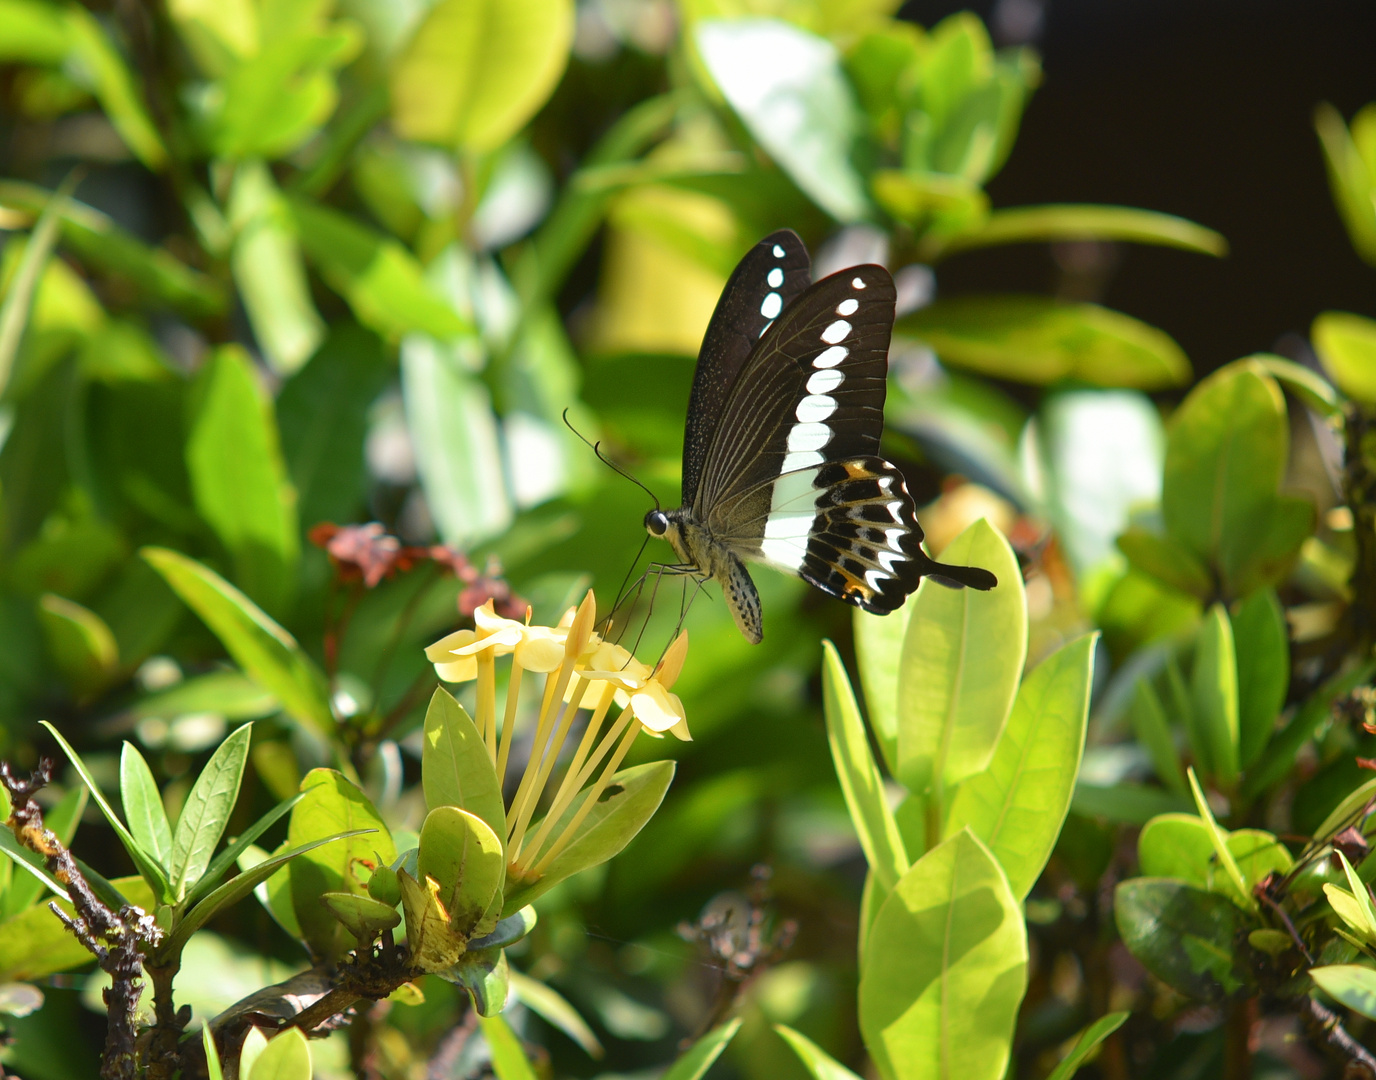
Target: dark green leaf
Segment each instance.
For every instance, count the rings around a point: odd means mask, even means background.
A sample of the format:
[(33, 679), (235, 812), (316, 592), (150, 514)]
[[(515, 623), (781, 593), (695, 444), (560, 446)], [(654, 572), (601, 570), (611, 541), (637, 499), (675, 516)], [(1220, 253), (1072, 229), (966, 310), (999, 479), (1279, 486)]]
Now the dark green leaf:
[(1110, 821), (1141, 825), (1162, 813), (1189, 811), (1191, 805), (1188, 799), (1161, 788), (1131, 783), (1119, 783), (1109, 787), (1092, 785), (1081, 781), (1076, 783), (1070, 807), (1075, 813), (1088, 817), (1104, 817)]
[(1214, 587), (1206, 568), (1191, 551), (1168, 535), (1161, 535), (1134, 525), (1116, 539), (1117, 546), (1135, 568), (1178, 590), (1202, 598), (1209, 597)]
[[(62, 924), (45, 905), (32, 906), (0, 923), (0, 980), (36, 980), (57, 972), (76, 969), (92, 963), (94, 957)], [(155, 897), (141, 877), (116, 878), (112, 883), (130, 902), (148, 910), (154, 909)], [(57, 900), (59, 907), (70, 917), (75, 914), (69, 901)]]
[(1115, 891), (1114, 910), (1117, 927), (1127, 948), (1154, 975), (1188, 998), (1206, 1001), (1217, 1001), (1242, 988), (1243, 982), (1235, 970), (1234, 942), (1246, 923), (1240, 910), (1227, 898), (1175, 880), (1143, 877), (1120, 882)]
[[(469, 992), (479, 1017), (501, 1020), (500, 1014), (505, 1007), (510, 991), (510, 971), (505, 952), (500, 949), (479, 949), (466, 952), (460, 961), (452, 967), (436, 973), (439, 977), (462, 987)], [(504, 1062), (508, 1069), (515, 1068), (513, 1075), (534, 1077), (534, 1073), (520, 1072), (518, 1059), (508, 1056)], [(506, 1075), (499, 1071), (499, 1077)]]
[(81, 605), (48, 592), (40, 598), (38, 609), (39, 620), (53, 661), (70, 683), (74, 693), (82, 696), (92, 694), (106, 685), (115, 676), (118, 666), (118, 648), (113, 633), (99, 616)]
[(1129, 717), (1138, 742), (1149, 755), (1158, 778), (1171, 790), (1182, 796), (1188, 794), (1183, 768), (1173, 732), (1159, 697), (1149, 680), (1141, 677), (1134, 686), (1132, 703), (1129, 707)]

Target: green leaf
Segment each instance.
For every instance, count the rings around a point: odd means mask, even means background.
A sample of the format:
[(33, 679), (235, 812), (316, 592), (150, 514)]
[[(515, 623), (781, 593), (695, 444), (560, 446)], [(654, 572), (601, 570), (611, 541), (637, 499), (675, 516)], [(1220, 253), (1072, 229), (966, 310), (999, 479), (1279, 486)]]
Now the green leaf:
[(229, 213), (235, 237), (230, 261), (236, 284), (257, 341), (274, 372), (291, 375), (305, 363), (324, 337), (325, 327), (312, 302), (303, 262), (289, 211), (266, 165), (260, 161), (245, 162), (235, 171)]
[(1224, 785), (1233, 786), (1238, 776), (1240, 744), (1236, 656), (1231, 626), (1224, 605), (1215, 603), (1207, 613), (1196, 644), (1191, 683), (1192, 713), (1207, 751), (1208, 766)]
[(1100, 386), (1118, 386), (1150, 390), (1185, 384), (1191, 375), (1189, 362), (1177, 344), (1163, 332), (1126, 315), (1091, 304), (1065, 302), (1038, 296), (963, 296), (938, 301), (902, 319), (895, 327), (896, 332), (922, 339), (934, 349), (942, 361), (954, 367), (1041, 386), (1072, 378)]
[(219, 670), (191, 676), (165, 689), (140, 698), (128, 711), (134, 718), (155, 717), (171, 720), (184, 715), (198, 713), (214, 713), (230, 720), (246, 720), (263, 718), (279, 711), (280, 706), (274, 696), (237, 670)]
[[(363, 864), (373, 865), (378, 857), (390, 866), (397, 856), (392, 836), (369, 800), (356, 786), (335, 770), (318, 768), (309, 772), (300, 785), (304, 798), (292, 809), (287, 841), (294, 846), (345, 833), (352, 835), (315, 848), (291, 865), (290, 874), (292, 905), (302, 933), (313, 954), (333, 960), (349, 948), (344, 928), (318, 899), (324, 892), (346, 892), (367, 896), (366, 879), (358, 873)], [(360, 836), (357, 831), (370, 829), (377, 832)]]
[(288, 199), (302, 248), (328, 283), (347, 300), (359, 322), (392, 339), (417, 330), (445, 339), (472, 331), (469, 323), (429, 285), (416, 258), (400, 244), (370, 230), (345, 215), (300, 198)]
[(505, 1018), (499, 1015), (487, 1016), (479, 1015), (479, 1024), (491, 1050), (493, 1070), (498, 1080), (536, 1080), (536, 1073), (526, 1056), (519, 1039)]
[(662, 1074), (661, 1080), (701, 1080), (734, 1037), (741, 1026), (742, 1021), (739, 1017), (728, 1021), (703, 1035)]
[(1028, 895), (1050, 856), (1068, 811), (1083, 752), (1097, 634), (1087, 634), (1068, 644), (1043, 661), (1023, 681), (988, 768), (962, 782), (953, 799), (943, 835), (948, 838), (966, 827), (986, 845), (1005, 871), (1012, 894), (1020, 902)]
[(1318, 987), (1337, 1001), (1361, 1015), (1370, 1019), (1376, 1019), (1376, 970), (1356, 964), (1344, 964), (1310, 968), (1309, 974)]
[(463, 954), (459, 962), (452, 967), (436, 973), (439, 977), (467, 989), (479, 1017), (497, 1017), (504, 1009), (509, 996), (511, 971), (504, 950), (498, 949), (471, 949)]
[(403, 918), (394, 906), (372, 898), (344, 892), (327, 892), (322, 894), (321, 899), (340, 922), (346, 926), (360, 947), (367, 947), (378, 938), (383, 930), (397, 927)]
[(729, 20), (702, 20), (696, 25), (694, 39), (701, 58), (717, 87), (758, 143), (817, 205), (841, 223), (867, 219), (872, 214), (860, 175), (851, 163), (851, 151), (861, 135), (862, 119), (851, 88), (842, 71), (838, 52), (829, 41), (779, 19), (740, 18)]
[(604, 1048), (580, 1013), (561, 995), (545, 983), (512, 969), (509, 974), (510, 987), (520, 1002), (546, 1022), (561, 1031), (582, 1048), (591, 1058), (600, 1059), (606, 1054)]
[(41, 65), (59, 65), (65, 57), (68, 46), (61, 10), (55, 6), (38, 0), (3, 0), (0, 4), (0, 60)]
[(1228, 846), (1225, 832), (1216, 823), (1193, 769), (1187, 771), (1192, 794), (1200, 816), (1206, 827), (1208, 835), (1222, 869), (1230, 880), (1237, 894), (1237, 901), (1248, 913), (1255, 914), (1258, 909), (1258, 903), (1252, 895)]
[(211, 1032), (209, 1024), (202, 1024), (202, 1037), (203, 1051), (205, 1055), (208, 1076), (208, 1080), (225, 1080), (214, 1038)]
[(6, 390), (24, 331), (29, 321), (34, 293), (46, 269), (57, 239), (60, 220), (76, 184), (77, 173), (69, 175), (60, 189), (48, 198), (7, 287), (0, 308), (0, 396)]
[(1262, 353), (1253, 355), (1251, 359), (1302, 402), (1321, 416), (1331, 421), (1342, 417), (1344, 399), (1324, 377), (1304, 366), (1277, 356)]
[(898, 705), (898, 688), (903, 643), (915, 603), (915, 596), (910, 595), (901, 608), (882, 616), (855, 608), (853, 619), (856, 657), (869, 725), (890, 773), (897, 773)]
[(1234, 941), (1245, 920), (1235, 904), (1222, 896), (1176, 880), (1142, 877), (1120, 882), (1115, 891), (1113, 915), (1125, 946), (1152, 974), (1188, 998), (1217, 1002), (1243, 986), (1234, 969)]
[(245, 830), (210, 862), (198, 881), (191, 888), (184, 903), (189, 907), (214, 888), (219, 880), (229, 868), (239, 862), (240, 855), (250, 848), (266, 830), (288, 813), (303, 796), (299, 792), (280, 802)]
[(1070, 807), (1075, 813), (1085, 817), (1102, 817), (1115, 822), (1142, 825), (1160, 814), (1182, 811), (1190, 806), (1189, 800), (1166, 790), (1139, 784), (1119, 783), (1107, 788), (1082, 782), (1076, 784)]
[(217, 749), (194, 783), (180, 814), (172, 840), (171, 857), (168, 868), (175, 900), (181, 900), (189, 889), (197, 883), (209, 864), (237, 800), (243, 773), (247, 760), (251, 735), (251, 724), (245, 724), (231, 733)]
[(1129, 207), (1085, 204), (1050, 204), (993, 211), (978, 230), (948, 238), (940, 247), (938, 258), (963, 250), (1004, 244), (1091, 239), (1124, 241), (1172, 247), (1207, 255), (1224, 256), (1228, 249), (1227, 241), (1221, 234), (1176, 216)]
[(1315, 319), (1310, 333), (1314, 348), (1328, 376), (1345, 395), (1366, 405), (1376, 404), (1376, 322), (1362, 316), (1341, 312), (1324, 312)]
[(130, 742), (124, 741), (120, 761), (120, 786), (121, 800), (131, 833), (143, 848), (161, 865), (170, 868), (173, 849), (172, 832), (159, 790), (149, 767), (142, 755)]
[(1292, 868), (1294, 861), (1288, 850), (1273, 833), (1257, 829), (1240, 829), (1230, 832), (1227, 838), (1227, 845), (1248, 888), (1249, 892), (1269, 874), (1274, 872), (1285, 876)]
[(1082, 1032), (1075, 1045), (1048, 1077), (1047, 1080), (1070, 1080), (1087, 1060), (1089, 1056), (1106, 1038), (1120, 1027), (1131, 1014), (1127, 1010), (1108, 1014), (1093, 1023)]
[(113, 680), (118, 668), (118, 647), (111, 629), (97, 614), (79, 604), (51, 593), (46, 593), (40, 598), (38, 606), (39, 621), (51, 656), (78, 695), (85, 696), (96, 692)]
[(881, 907), (867, 938), (859, 990), (859, 1021), (865, 1045), (885, 1080), (918, 1080), (954, 1076), (970, 1080), (999, 1080), (1007, 1067), (1017, 1011), (1026, 986), (1028, 957), (1026, 932), (1021, 908), (995, 858), (972, 833), (965, 829), (936, 846), (914, 864)]
[(875, 876), (877, 885), (887, 894), (910, 866), (907, 853), (887, 801), (882, 778), (872, 757), (865, 729), (843, 664), (832, 642), (824, 641), (822, 683), (827, 735), (834, 765), (849, 812), (867, 861)]
[(324, 677), (290, 634), (238, 590), (203, 565), (173, 550), (149, 547), (142, 550), (143, 557), (214, 632), (229, 653), (253, 680), (275, 695), (288, 715), (321, 734), (330, 734), (335, 727)]
[(1288, 635), (1283, 610), (1273, 589), (1262, 589), (1251, 594), (1231, 617), (1237, 668), (1240, 764), (1246, 769), (1257, 760), (1275, 732), (1277, 719), (1284, 705), (1289, 685), (1290, 660)]
[[(502, 917), (511, 915), (566, 878), (613, 858), (628, 844), (657, 810), (675, 773), (674, 761), (655, 761), (625, 769), (614, 775), (594, 806), (582, 820), (574, 837), (545, 869), (541, 877), (533, 881), (507, 880)], [(551, 842), (558, 837), (593, 792), (589, 788), (572, 802), (551, 831)], [(541, 823), (537, 821), (528, 828), (529, 836), (538, 834)]]
[[(19, 845), (11, 832), (0, 825), (0, 840), (4, 840), (7, 832), (14, 845), (5, 844), (6, 851), (13, 857), (17, 852), (26, 862), (30, 877), (12, 879), (7, 889), (0, 889), (0, 920), (16, 915), (36, 902), (42, 895), (45, 888), (51, 888), (54, 881), (46, 871), (44, 858)], [(78, 785), (70, 788), (55, 805), (44, 810), (44, 824), (66, 847), (70, 848), (88, 801), (88, 793), (86, 787)], [(9, 803), (9, 798), (7, 794), (0, 801), (0, 809), (5, 815), (0, 821), (8, 818), (12, 808)], [(66, 896), (65, 886), (58, 895)]]
[(424, 721), (422, 760), (422, 782), (426, 804), (431, 810), (444, 806), (458, 807), (482, 819), (500, 839), (503, 848), (507, 828), (506, 813), (501, 786), (481, 735), (465, 711), (446, 690), (439, 686), (432, 696)]
[(482, 380), (459, 367), (455, 360), (423, 339), (409, 339), (402, 349), (402, 386), (408, 424), (427, 501), (443, 541), (463, 549), (505, 532), (514, 516), (503, 473), (499, 431), (490, 392)]
[(431, 8), (391, 68), (392, 123), (401, 137), (484, 152), (498, 148), (519, 131), (551, 95), (565, 68), (573, 38), (574, 6), (571, 0), (443, 0)]
[(1138, 742), (1151, 758), (1156, 775), (1171, 790), (1182, 796), (1188, 794), (1183, 766), (1171, 727), (1159, 697), (1149, 680), (1140, 677), (1133, 688), (1133, 697), (1129, 709), (1129, 718)]
[(1330, 842), (1338, 832), (1349, 826), (1362, 826), (1360, 811), (1376, 796), (1376, 777), (1364, 782), (1344, 797), (1323, 821), (1313, 834), (1315, 841), (1322, 843)]
[(1314, 121), (1324, 155), (1332, 194), (1356, 252), (1370, 264), (1376, 265), (1376, 207), (1372, 201), (1373, 179), (1369, 167), (1354, 142), (1340, 114), (1330, 104), (1322, 103), (1316, 108)]
[(941, 791), (988, 767), (1013, 703), (1028, 648), (1026, 602), (1019, 565), (1006, 539), (982, 519), (968, 528), (941, 554), (945, 562), (981, 566), (996, 574), (999, 584), (988, 592), (948, 589), (925, 578), (917, 594), (904, 643), (899, 681), (898, 778), (911, 792)]
[(489, 933), (496, 921), (485, 927), (480, 924), (502, 884), (505, 875), (504, 844), (484, 820), (456, 806), (438, 806), (427, 814), (420, 835), (418, 863), (418, 880), (432, 879), (440, 885), (439, 897), (455, 931), (467, 938)]
[(196, 405), (186, 445), (187, 468), (196, 507), (234, 558), (237, 580), (246, 593), (271, 610), (283, 608), (293, 589), (299, 546), (294, 493), (287, 478), (270, 400), (259, 384), (250, 359), (240, 347), (226, 346), (216, 351), (198, 374), (195, 389)]
[(72, 6), (65, 9), (69, 47), (68, 63), (79, 81), (95, 94), (109, 119), (127, 146), (150, 171), (160, 172), (166, 164), (168, 155), (156, 128), (144, 107), (141, 94), (129, 69), (95, 17), (83, 7)]
[(1144, 826), (1138, 840), (1138, 857), (1141, 874), (1146, 877), (1172, 878), (1206, 889), (1212, 888), (1216, 863), (1213, 845), (1207, 825), (1197, 815), (1181, 813), (1167, 813), (1156, 816)]
[(815, 1080), (861, 1080), (857, 1075), (834, 1059), (809, 1039), (797, 1031), (783, 1024), (774, 1024), (773, 1028), (791, 1047)]
[(1189, 549), (1168, 535), (1160, 535), (1139, 526), (1131, 526), (1116, 539), (1116, 545), (1135, 568), (1178, 590), (1202, 598), (1207, 597), (1213, 592), (1213, 583), (1207, 569)]
[(274, 1036), (257, 1057), (246, 1080), (311, 1080), (313, 1075), (311, 1055), (307, 1039), (299, 1028), (291, 1027)]
[(56, 740), (86, 785), (106, 819), (114, 830), (143, 878), (160, 902), (171, 902), (172, 898), (169, 883), (165, 874), (154, 858), (145, 851), (134, 838), (106, 800), (90, 771), (73, 748), (49, 721), (39, 721)]
[(978, 229), (988, 217), (989, 198), (975, 179), (936, 172), (914, 170), (880, 169), (871, 176), (871, 186), (875, 199), (886, 212), (915, 230), (925, 231), (930, 239), (930, 247), (935, 250), (942, 238), (953, 233), (958, 235)]
[[(92, 963), (93, 956), (53, 915), (46, 905), (34, 905), (0, 923), (0, 980), (37, 980), (54, 973), (79, 968)], [(155, 896), (141, 877), (116, 878), (112, 883), (130, 902), (151, 911), (155, 904)], [(57, 900), (58, 905), (70, 918), (75, 914), (70, 901)]]
[[(67, 888), (47, 870), (42, 857), (22, 846), (8, 827), (0, 827), (0, 853), (7, 856), (22, 869), (32, 876), (35, 880), (61, 898), (68, 898)], [(11, 908), (6, 895), (6, 909)]]

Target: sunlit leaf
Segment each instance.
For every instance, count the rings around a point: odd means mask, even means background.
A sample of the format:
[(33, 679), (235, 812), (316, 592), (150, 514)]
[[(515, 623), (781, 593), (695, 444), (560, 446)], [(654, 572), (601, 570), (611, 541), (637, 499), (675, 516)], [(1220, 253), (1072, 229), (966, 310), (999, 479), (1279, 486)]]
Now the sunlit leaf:
[(442, 687), (435, 690), (426, 714), (423, 731), (422, 782), (427, 806), (432, 810), (443, 806), (458, 807), (482, 819), (500, 839), (505, 837), (507, 828), (506, 813), (501, 786), (482, 736), (460, 704)]
[(251, 725), (245, 724), (231, 733), (218, 748), (196, 780), (186, 798), (174, 832), (168, 869), (174, 895), (179, 901), (199, 879), (209, 864), (236, 802), (248, 755)]
[(1221, 234), (1177, 216), (1130, 207), (1082, 204), (1052, 204), (1004, 209), (992, 212), (977, 230), (950, 237), (940, 247), (940, 255), (944, 256), (962, 250), (1014, 243), (1078, 240), (1115, 240), (1172, 247), (1214, 256), (1226, 255), (1228, 248), (1227, 241)]
[(523, 1051), (520, 1040), (504, 1017), (499, 1015), (489, 1016), (480, 1016), (479, 1024), (491, 1050), (493, 1070), (498, 1080), (536, 1080), (537, 1074)]
[(703, 1035), (664, 1072), (661, 1080), (700, 1080), (729, 1044), (741, 1026), (742, 1020), (737, 1017), (709, 1031)]
[(1126, 1011), (1110, 1013), (1096, 1021), (1084, 1030), (1070, 1051), (1060, 1062), (1046, 1080), (1070, 1080), (1104, 1040), (1121, 1026), (1131, 1014)]
[(147, 762), (134, 746), (127, 741), (123, 744), (120, 760), (120, 785), (121, 801), (131, 833), (144, 849), (163, 866), (170, 868), (173, 849), (172, 831), (160, 793)]
[(1326, 993), (1344, 1005), (1368, 1019), (1376, 1019), (1376, 970), (1356, 964), (1346, 964), (1310, 968), (1308, 973), (1315, 983)]
[(808, 1038), (797, 1031), (783, 1024), (775, 1024), (774, 1029), (791, 1047), (815, 1080), (859, 1080), (855, 1073), (839, 1063)]
[(1363, 316), (1339, 312), (1324, 312), (1315, 319), (1311, 331), (1314, 348), (1328, 375), (1339, 389), (1350, 398), (1367, 405), (1376, 404), (1376, 322)]

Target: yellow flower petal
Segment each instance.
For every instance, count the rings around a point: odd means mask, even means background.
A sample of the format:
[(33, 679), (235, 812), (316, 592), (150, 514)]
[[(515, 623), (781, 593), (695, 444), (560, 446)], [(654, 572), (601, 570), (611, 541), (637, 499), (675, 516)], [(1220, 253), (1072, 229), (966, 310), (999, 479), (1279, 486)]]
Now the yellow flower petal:
[(447, 661), (434, 663), (437, 677), (443, 681), (454, 683), (470, 681), (477, 677), (477, 661), (475, 657), (467, 656)]
[(476, 636), (473, 630), (467, 629), (462, 629), (449, 634), (425, 649), (426, 658), (433, 663), (446, 662), (452, 658), (453, 650), (468, 645)]
[(515, 660), (527, 671), (545, 673), (558, 669), (565, 659), (565, 645), (561, 634), (556, 636), (557, 632), (545, 627), (532, 627), (525, 631), (523, 638), (515, 647)]
[(688, 647), (688, 632), (684, 629), (666, 651), (655, 672), (656, 679), (667, 689), (671, 689), (679, 677), (686, 655)]
[(645, 687), (631, 695), (630, 702), (636, 718), (646, 730), (658, 732), (669, 731), (686, 718), (681, 700), (656, 680), (652, 680)]

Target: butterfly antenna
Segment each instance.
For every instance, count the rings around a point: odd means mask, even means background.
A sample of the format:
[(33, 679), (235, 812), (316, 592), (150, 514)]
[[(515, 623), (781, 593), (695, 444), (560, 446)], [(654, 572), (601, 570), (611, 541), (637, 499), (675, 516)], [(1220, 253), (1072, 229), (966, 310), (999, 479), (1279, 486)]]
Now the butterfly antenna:
[(602, 623), (604, 635), (611, 628), (613, 618), (623, 605), (629, 600), (630, 594), (644, 579), (644, 573), (636, 584), (630, 585), (631, 579), (650, 539), (647, 533), (623, 580), (616, 596), (615, 602)]
[(600, 441), (594, 443), (576, 429), (569, 419), (568, 414), (569, 409), (565, 409), (562, 415), (563, 420), (567, 427), (582, 441), (591, 448), (596, 457), (615, 472), (630, 481), (646, 493), (654, 502), (656, 511), (661, 509), (661, 505), (655, 493), (628, 471), (617, 464), (600, 450)]

